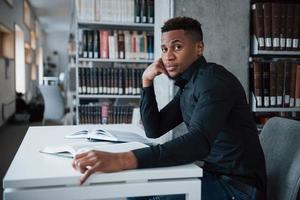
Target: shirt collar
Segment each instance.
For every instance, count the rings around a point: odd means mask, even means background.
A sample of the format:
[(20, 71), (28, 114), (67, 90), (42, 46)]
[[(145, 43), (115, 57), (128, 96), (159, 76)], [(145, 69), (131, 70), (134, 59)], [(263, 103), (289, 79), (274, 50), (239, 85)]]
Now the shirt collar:
[(175, 85), (179, 86), (182, 89), (188, 82), (192, 77), (196, 69), (204, 64), (206, 64), (206, 61), (204, 57), (202, 56), (201, 56), (188, 67), (182, 74), (177, 77), (175, 81)]

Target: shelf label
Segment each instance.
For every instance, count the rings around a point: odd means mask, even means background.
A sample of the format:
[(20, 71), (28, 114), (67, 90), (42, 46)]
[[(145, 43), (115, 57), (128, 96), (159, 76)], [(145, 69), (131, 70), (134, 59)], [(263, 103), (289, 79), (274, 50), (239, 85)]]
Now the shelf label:
[(285, 95), (285, 99), (284, 100), (285, 104), (289, 104), (290, 100), (290, 95)]
[(277, 96), (277, 105), (282, 105), (282, 96)]
[(288, 48), (292, 47), (292, 39), (291, 38), (287, 38), (286, 41), (286, 47)]
[(275, 96), (271, 96), (271, 100), (270, 98), (271, 102), (271, 106), (275, 106), (276, 104), (276, 97)]
[(280, 46), (281, 48), (285, 48), (286, 46), (286, 38), (280, 38)]
[(264, 107), (269, 107), (269, 97), (264, 97)]
[(279, 38), (273, 38), (273, 47), (279, 47), (280, 46), (280, 42)]
[(299, 39), (293, 39), (293, 48), (296, 48), (297, 49), (299, 45)]
[(261, 107), (262, 105), (262, 97), (260, 96), (256, 96), (257, 104), (258, 107)]
[(265, 42), (266, 42), (265, 46), (268, 47), (272, 47), (272, 39), (270, 38), (266, 38)]
[(259, 37), (258, 40), (259, 47), (264, 47), (265, 46), (264, 42), (264, 38), (263, 37)]
[(295, 102), (295, 98), (290, 98), (290, 102), (289, 106), (292, 107), (294, 107)]

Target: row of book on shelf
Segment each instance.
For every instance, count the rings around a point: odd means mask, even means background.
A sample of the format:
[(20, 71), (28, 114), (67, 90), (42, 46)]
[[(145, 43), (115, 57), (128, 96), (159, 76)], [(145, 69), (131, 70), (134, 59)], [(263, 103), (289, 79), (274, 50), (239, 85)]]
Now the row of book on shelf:
[(300, 4), (284, 3), (260, 2), (252, 4), (252, 28), (254, 37), (253, 38), (253, 42), (257, 42), (258, 46), (258, 49), (263, 50), (297, 51), (300, 50), (300, 45), (299, 41), (300, 37)]
[(251, 64), (250, 78), (251, 90), (253, 92), (256, 102), (256, 107), (300, 107), (300, 63), (298, 62), (279, 61), (273, 62), (269, 62), (253, 61)]
[(79, 112), (79, 120), (80, 124), (114, 124), (127, 123), (131, 123), (133, 110), (136, 106), (137, 105), (110, 105), (108, 101), (103, 103), (92, 103), (80, 105), (78, 106)]
[(137, 23), (154, 23), (154, 0), (76, 0), (76, 6), (77, 16), (78, 20), (83, 21), (90, 21), (114, 22)]
[(79, 67), (78, 72), (79, 78), (79, 89), (78, 87), (79, 94), (104, 94), (127, 95), (139, 95), (141, 92), (141, 80), (144, 69), (142, 68), (124, 68), (120, 67), (116, 68), (112, 67), (98, 67), (100, 68), (95, 67), (91, 68), (85, 67)]
[(80, 39), (79, 44), (79, 57), (84, 58), (91, 58), (114, 59), (135, 59), (154, 60), (154, 37), (153, 32), (140, 31), (116, 30), (87, 30), (79, 29), (79, 36)]

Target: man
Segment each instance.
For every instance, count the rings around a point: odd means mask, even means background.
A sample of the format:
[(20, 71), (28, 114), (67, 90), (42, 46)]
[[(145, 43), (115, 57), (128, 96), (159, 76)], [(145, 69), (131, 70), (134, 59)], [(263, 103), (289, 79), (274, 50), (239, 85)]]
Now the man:
[[(73, 166), (84, 174), (81, 180), (83, 182), (92, 173), (96, 171), (109, 172), (135, 168), (142, 168), (177, 165), (199, 161), (204, 161), (204, 175), (202, 179), (202, 200), (239, 199), (257, 199), (258, 194), (263, 194), (266, 189), (266, 176), (264, 155), (259, 141), (256, 127), (251, 115), (244, 91), (238, 80), (223, 67), (214, 63), (207, 63), (203, 55), (203, 42), (201, 25), (198, 21), (187, 17), (177, 17), (167, 21), (162, 28), (161, 48), (162, 52), (162, 57), (149, 66), (143, 74), (143, 90), (141, 102), (141, 116), (147, 137), (155, 138), (159, 137), (183, 122), (187, 125), (188, 133), (164, 144), (136, 150), (129, 152), (118, 154), (99, 152), (91, 152), (78, 155), (74, 160)], [(162, 73), (175, 80), (175, 84), (179, 87), (179, 91), (171, 102), (159, 111), (157, 107), (153, 85), (154, 78)], [(182, 194), (165, 198), (174, 199), (182, 199)], [(154, 197), (151, 199), (164, 199), (164, 197)]]

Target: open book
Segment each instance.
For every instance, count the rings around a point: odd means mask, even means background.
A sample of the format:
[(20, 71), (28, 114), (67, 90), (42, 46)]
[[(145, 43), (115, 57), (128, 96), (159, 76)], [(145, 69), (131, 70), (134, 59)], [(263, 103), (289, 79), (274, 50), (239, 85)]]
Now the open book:
[(108, 152), (112, 152), (114, 153), (131, 151), (132, 150), (141, 148), (148, 147), (148, 145), (138, 142), (119, 143), (99, 142), (92, 142), (94, 143), (88, 142), (84, 142), (86, 143), (78, 143), (70, 144), (59, 146), (48, 146), (41, 150), (40, 152), (42, 153), (51, 154), (59, 156), (68, 157), (72, 158), (77, 154), (85, 152), (92, 150), (95, 150)]
[(123, 131), (109, 130), (108, 130), (101, 128), (97, 128), (99, 129), (84, 130), (73, 133), (69, 135), (66, 135), (65, 138), (86, 138), (91, 140), (100, 141), (120, 142), (132, 142), (134, 141), (150, 145), (154, 143), (152, 142), (146, 138), (135, 133)]

